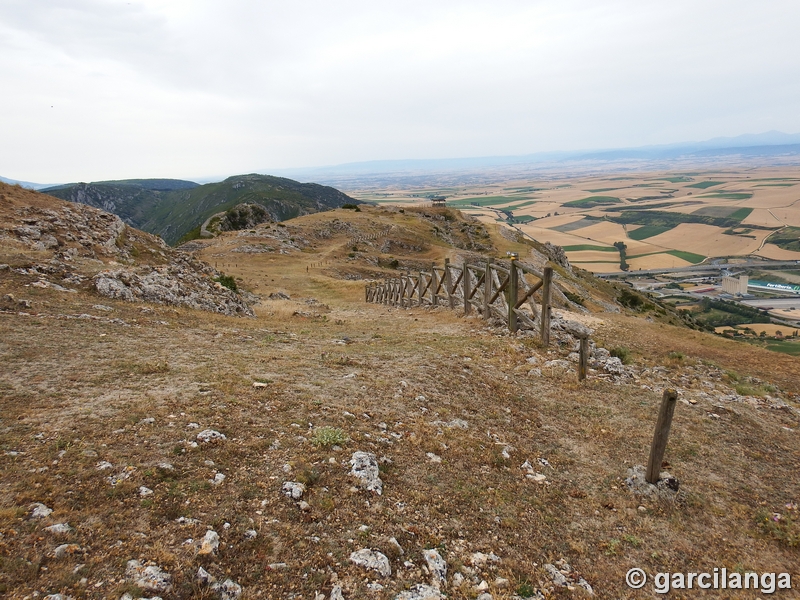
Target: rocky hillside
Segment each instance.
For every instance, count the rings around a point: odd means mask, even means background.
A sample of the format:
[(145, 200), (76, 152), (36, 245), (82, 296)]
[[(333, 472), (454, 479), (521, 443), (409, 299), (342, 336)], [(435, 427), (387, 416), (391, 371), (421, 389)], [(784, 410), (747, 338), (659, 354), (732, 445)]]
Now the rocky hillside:
[(101, 296), (139, 302), (143, 301), (195, 308), (224, 314), (252, 316), (252, 311), (241, 295), (220, 284), (226, 281), (218, 271), (188, 255), (168, 247), (160, 238), (137, 230), (125, 224), (118, 216), (86, 205), (67, 203), (47, 195), (0, 183), (0, 262), (7, 272), (28, 281), (27, 285), (54, 289), (60, 292), (74, 293), (79, 289), (90, 289)]
[(327, 210), (357, 201), (331, 187), (263, 175), (252, 174), (231, 177), (221, 182), (203, 185), (177, 180), (127, 180), (123, 181), (71, 184), (43, 191), (68, 201), (90, 205), (115, 213), (130, 225), (161, 237), (172, 245), (182, 238), (189, 239), (198, 237), (201, 224), (215, 214), (226, 211), (240, 204), (254, 204), (264, 207), (272, 220), (281, 221), (301, 215)]
[[(163, 274), (182, 254), (94, 209), (59, 203), (40, 194), (3, 188), (0, 253), (0, 595), (8, 598), (218, 600), (281, 598), (328, 600), (492, 600), (663, 597), (654, 586), (655, 573), (785, 573), (798, 582), (800, 419), (796, 358), (673, 325), (655, 306), (636, 313), (618, 301), (622, 292), (569, 267), (556, 250), (525, 242), (493, 225), (482, 225), (446, 210), (338, 209), (199, 240), (182, 247), (186, 265), (216, 264), (261, 299), (250, 319), (155, 302), (129, 302), (123, 293), (99, 298), (95, 283), (97, 274), (140, 268)], [(478, 316), (445, 307), (403, 308), (363, 302), (365, 281), (464, 257), (502, 257), (511, 250), (533, 264), (553, 263), (560, 291), (550, 346), (529, 331), (513, 335)], [(641, 478), (663, 392), (674, 387), (679, 396), (659, 487)], [(577, 382), (574, 332), (592, 330), (588, 380)], [(624, 575), (636, 566), (650, 578), (642, 590), (630, 589)], [(144, 289), (149, 283), (138, 273), (109, 279)], [(725, 591), (724, 598), (754, 598), (753, 588)]]

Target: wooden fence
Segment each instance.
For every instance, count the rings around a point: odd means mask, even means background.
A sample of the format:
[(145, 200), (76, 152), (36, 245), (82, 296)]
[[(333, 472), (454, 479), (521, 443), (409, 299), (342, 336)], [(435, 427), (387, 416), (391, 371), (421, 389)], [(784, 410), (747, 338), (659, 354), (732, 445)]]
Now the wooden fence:
[[(448, 306), (452, 309), (462, 308), (466, 316), (474, 310), (486, 320), (493, 317), (503, 319), (512, 333), (520, 329), (538, 330), (545, 345), (549, 344), (552, 277), (552, 267), (547, 267), (541, 272), (512, 258), (510, 261), (487, 261), (483, 264), (466, 263), (460, 266), (453, 265), (445, 258), (444, 268), (433, 265), (430, 270), (403, 274), (380, 283), (369, 283), (365, 289), (365, 301), (403, 307), (422, 306)], [(538, 291), (539, 300), (534, 299)]]

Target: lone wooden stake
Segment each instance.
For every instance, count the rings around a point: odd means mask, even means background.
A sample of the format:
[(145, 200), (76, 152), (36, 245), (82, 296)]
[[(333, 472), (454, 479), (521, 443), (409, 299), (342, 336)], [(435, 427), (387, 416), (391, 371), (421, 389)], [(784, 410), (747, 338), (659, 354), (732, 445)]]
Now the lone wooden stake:
[(588, 337), (582, 337), (580, 340), (580, 351), (579, 360), (578, 377), (579, 381), (585, 380), (587, 376), (589, 348)]
[(545, 267), (543, 274), (542, 302), (541, 309), (541, 336), (542, 342), (545, 346), (549, 346), (550, 336), (550, 299), (551, 293), (552, 267)]
[(491, 264), (488, 259), (485, 266), (484, 287), (483, 312), (483, 318), (488, 320), (490, 317), (490, 309), (489, 300), (492, 293)]
[(471, 312), (470, 296), (472, 292), (471, 287), (471, 277), (469, 269), (466, 260), (465, 260), (463, 264), (463, 273), (462, 277), (463, 283), (464, 310), (464, 314), (467, 315)]
[(517, 321), (517, 315), (515, 311), (517, 302), (518, 282), (518, 273), (515, 262), (515, 260), (512, 256), (510, 263), (508, 297), (508, 325), (510, 333), (514, 333), (518, 330)]
[(677, 398), (677, 392), (671, 388), (664, 391), (658, 417), (646, 472), (646, 481), (652, 484), (656, 484), (659, 479), (662, 463), (668, 439)]

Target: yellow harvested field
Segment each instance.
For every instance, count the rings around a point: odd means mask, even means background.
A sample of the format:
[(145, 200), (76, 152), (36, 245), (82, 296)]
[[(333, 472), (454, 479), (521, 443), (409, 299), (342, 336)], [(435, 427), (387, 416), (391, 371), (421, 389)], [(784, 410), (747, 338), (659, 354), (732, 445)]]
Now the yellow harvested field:
[(784, 224), (796, 227), (800, 227), (800, 200), (791, 206), (780, 208), (773, 208), (772, 213)]
[[(536, 224), (538, 227), (547, 228), (551, 228), (556, 227), (581, 220), (584, 215), (576, 214), (560, 214), (556, 216), (546, 217), (538, 220)], [(525, 210), (519, 210), (514, 213), (515, 215), (520, 214), (524, 214)]]
[(772, 227), (779, 227), (784, 224), (771, 213), (769, 209), (762, 208), (758, 208), (753, 210), (747, 218), (742, 221), (742, 225), (752, 225)]
[(691, 266), (692, 263), (672, 255), (664, 253), (660, 253), (651, 255), (627, 259), (631, 271), (640, 270), (669, 268), (678, 267)]
[(755, 253), (756, 255), (776, 260), (800, 260), (800, 252), (786, 250), (775, 245), (767, 243), (763, 248)]
[[(775, 336), (777, 332), (781, 332), (784, 337), (792, 336), (796, 330), (800, 336), (800, 329), (795, 328), (788, 326), (769, 323), (752, 323), (736, 326), (735, 329), (742, 330), (746, 328), (753, 330), (756, 334), (760, 334), (763, 330), (768, 336)], [(732, 327), (726, 326), (714, 328), (717, 333), (732, 329)]]
[(613, 252), (593, 251), (573, 251), (567, 253), (570, 262), (598, 262), (611, 261), (618, 262), (619, 256), (618, 252), (615, 248)]
[(520, 230), (542, 243), (549, 242), (562, 246), (567, 246), (591, 243), (586, 239), (569, 233), (564, 233), (554, 230), (546, 229), (530, 224), (524, 224), (517, 226)]
[(584, 263), (574, 264), (574, 266), (594, 273), (605, 273), (620, 272), (619, 263)]
[(650, 242), (668, 248), (687, 251), (706, 256), (720, 256), (749, 254), (758, 250), (762, 240), (772, 232), (768, 230), (755, 230), (749, 235), (755, 235), (756, 239), (724, 234), (723, 228), (701, 224), (690, 224), (682, 223), (671, 230), (650, 238)]

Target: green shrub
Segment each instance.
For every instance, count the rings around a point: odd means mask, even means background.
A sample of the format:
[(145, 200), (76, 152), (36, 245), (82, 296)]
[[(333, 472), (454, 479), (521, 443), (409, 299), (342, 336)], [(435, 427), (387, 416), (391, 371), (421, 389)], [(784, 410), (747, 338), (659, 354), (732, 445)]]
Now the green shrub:
[(610, 350), (610, 355), (613, 357), (618, 357), (623, 364), (630, 364), (632, 361), (632, 355), (630, 350), (626, 347), (616, 347)]
[(223, 286), (233, 291), (238, 293), (238, 287), (236, 282), (233, 276), (225, 275), (221, 273), (214, 281), (218, 282)]
[(315, 429), (314, 433), (311, 439), (311, 443), (320, 447), (327, 447), (337, 445), (343, 445), (349, 441), (349, 438), (342, 429), (329, 426), (323, 426)]

